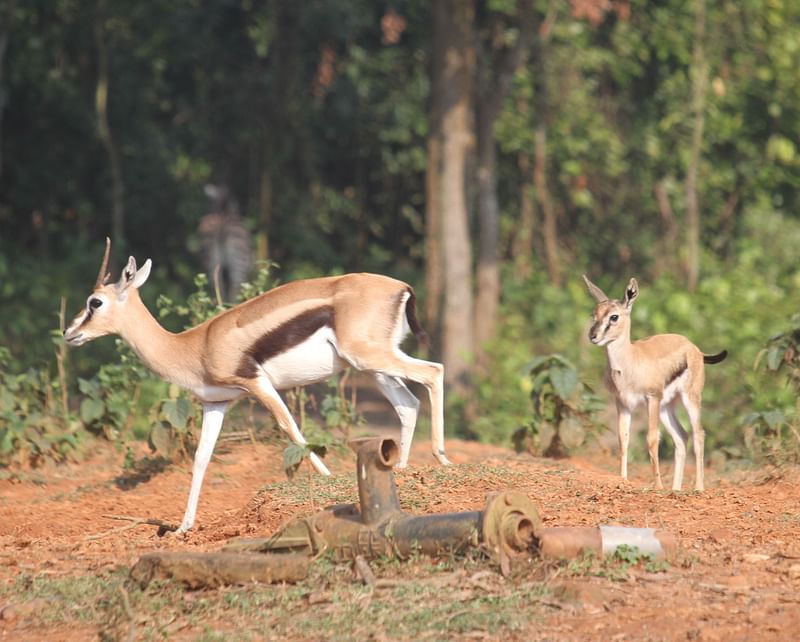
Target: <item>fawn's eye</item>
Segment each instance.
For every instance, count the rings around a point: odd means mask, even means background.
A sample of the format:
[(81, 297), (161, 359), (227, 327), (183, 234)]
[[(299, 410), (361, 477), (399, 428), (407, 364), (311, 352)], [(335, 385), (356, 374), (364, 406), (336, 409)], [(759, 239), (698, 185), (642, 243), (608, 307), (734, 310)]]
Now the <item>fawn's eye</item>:
[(103, 305), (103, 301), (101, 299), (97, 298), (93, 298), (89, 300), (89, 305), (92, 310), (96, 310), (97, 309)]
[(611, 322), (617, 322), (619, 318), (619, 316), (618, 314), (614, 314), (609, 317)]

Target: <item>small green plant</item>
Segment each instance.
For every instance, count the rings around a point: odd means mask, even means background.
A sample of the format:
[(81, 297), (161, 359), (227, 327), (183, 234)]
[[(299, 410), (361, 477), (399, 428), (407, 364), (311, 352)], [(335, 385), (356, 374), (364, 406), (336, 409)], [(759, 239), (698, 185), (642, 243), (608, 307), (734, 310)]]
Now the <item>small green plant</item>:
[(178, 453), (187, 455), (193, 444), (193, 429), (199, 423), (197, 405), (177, 385), (170, 385), (167, 398), (162, 400), (151, 407), (149, 415), (149, 422), (152, 427), (148, 439), (151, 448), (166, 458), (171, 459)]
[(69, 414), (65, 414), (60, 401), (61, 383), (53, 381), (47, 368), (31, 368), (22, 373), (11, 373), (11, 353), (4, 347), (0, 346), (0, 464), (7, 465), (15, 460), (21, 465), (34, 465), (47, 458), (62, 462), (78, 445), (80, 434), (80, 424), (74, 421)]
[(292, 479), (295, 475), (303, 462), (308, 460), (312, 453), (320, 457), (324, 457), (327, 452), (327, 447), (323, 445), (308, 443), (304, 445), (292, 443), (284, 450), (283, 456), (284, 470), (288, 478)]
[(580, 380), (573, 364), (564, 357), (558, 354), (536, 357), (528, 367), (530, 382), (530, 397), (532, 404), (532, 414), (528, 424), (517, 430), (512, 438), (517, 451), (529, 451), (539, 455), (541, 451), (541, 442), (542, 430), (546, 427), (552, 430), (553, 436), (543, 454), (552, 457), (562, 457), (566, 455), (566, 447), (562, 439), (562, 429), (567, 422), (576, 420), (583, 429), (593, 429), (596, 425), (594, 419), (594, 412), (601, 407), (601, 403), (588, 385)]
[(764, 367), (768, 372), (776, 373), (783, 372), (786, 376), (786, 386), (792, 390), (793, 407), (786, 405), (755, 411), (748, 414), (742, 420), (747, 448), (757, 456), (775, 464), (800, 462), (800, 314), (795, 314), (790, 321), (789, 328), (770, 337), (765, 346), (757, 355), (754, 368)]
[(323, 419), (329, 431), (339, 430), (344, 436), (346, 440), (349, 436), (353, 428), (365, 424), (365, 418), (356, 410), (355, 392), (349, 400), (343, 391), (347, 375), (340, 377), (334, 377), (328, 381), (328, 390), (322, 399), (319, 408)]
[(666, 561), (657, 559), (651, 554), (642, 552), (638, 547), (624, 544), (617, 547), (612, 555), (601, 559), (594, 551), (587, 550), (578, 558), (565, 562), (567, 573), (574, 576), (589, 576), (602, 577), (615, 581), (622, 581), (627, 579), (631, 568), (640, 567), (649, 573), (665, 572), (670, 567)]
[(119, 362), (102, 365), (95, 376), (90, 379), (79, 378), (78, 383), (79, 391), (84, 395), (79, 408), (79, 416), (85, 428), (91, 432), (104, 435), (109, 441), (116, 441), (127, 436), (130, 418), (138, 400), (142, 381), (148, 376), (147, 371), (133, 352), (121, 339), (116, 339), (116, 346), (120, 358)]
[(186, 328), (193, 327), (225, 310), (227, 306), (222, 302), (211, 297), (208, 290), (208, 278), (206, 274), (200, 272), (194, 278), (195, 291), (188, 296), (185, 304), (177, 304), (170, 298), (163, 294), (158, 297), (156, 304), (160, 319), (173, 314), (184, 320)]
[(270, 261), (259, 261), (257, 264), (257, 269), (252, 280), (241, 284), (239, 293), (237, 297), (237, 302), (243, 302), (261, 294), (273, 288), (277, 285), (276, 281), (272, 276), (271, 271), (279, 265)]

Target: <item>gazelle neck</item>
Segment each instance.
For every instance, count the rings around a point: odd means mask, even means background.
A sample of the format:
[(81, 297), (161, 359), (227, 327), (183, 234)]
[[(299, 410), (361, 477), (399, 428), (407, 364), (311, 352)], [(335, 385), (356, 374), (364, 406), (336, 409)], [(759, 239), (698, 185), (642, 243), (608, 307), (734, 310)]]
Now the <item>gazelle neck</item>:
[(622, 364), (626, 362), (631, 358), (632, 346), (630, 339), (630, 326), (628, 325), (620, 335), (620, 336), (606, 345), (607, 355), (609, 364), (612, 369), (617, 370), (623, 369)]
[(126, 306), (127, 312), (119, 333), (123, 340), (127, 342), (146, 366), (161, 378), (184, 387), (191, 387), (202, 383), (202, 367), (199, 351), (196, 346), (194, 329), (178, 334), (170, 332), (160, 325), (141, 300), (138, 291), (134, 290), (129, 293), (129, 299)]

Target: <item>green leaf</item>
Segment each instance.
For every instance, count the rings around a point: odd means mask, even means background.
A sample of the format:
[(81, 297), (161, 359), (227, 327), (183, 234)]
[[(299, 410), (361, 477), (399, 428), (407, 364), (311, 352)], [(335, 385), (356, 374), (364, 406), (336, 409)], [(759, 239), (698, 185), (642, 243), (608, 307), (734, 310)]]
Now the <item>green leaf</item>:
[(83, 422), (88, 425), (100, 419), (105, 414), (105, 405), (103, 401), (95, 398), (87, 397), (82, 400), (80, 406), (80, 416)]
[(193, 406), (190, 400), (184, 397), (180, 397), (176, 399), (170, 399), (164, 402), (162, 406), (162, 413), (164, 418), (174, 427), (182, 431), (186, 429), (189, 418), (192, 416)]
[(530, 374), (534, 374), (537, 370), (543, 363), (549, 359), (549, 356), (538, 356), (531, 361), (526, 367), (526, 371), (530, 373)]
[(578, 384), (578, 379), (577, 374), (574, 369), (563, 367), (552, 367), (550, 370), (550, 380), (557, 395), (563, 399), (566, 399), (572, 395)]
[(306, 446), (295, 444), (290, 444), (284, 451), (283, 455), (284, 469), (287, 477), (291, 479), (308, 453)]
[(776, 429), (774, 428), (784, 422), (785, 417), (783, 413), (779, 410), (773, 410), (766, 412), (762, 413), (762, 417), (769, 427), (771, 429)]
[(149, 437), (149, 443), (154, 450), (166, 457), (170, 457), (176, 445), (176, 436), (172, 427), (164, 422), (157, 422), (151, 430)]
[(777, 345), (772, 345), (767, 352), (767, 365), (769, 369), (774, 371), (779, 369), (783, 359), (786, 350), (785, 346)]
[(78, 383), (80, 392), (84, 394), (88, 395), (92, 397), (101, 397), (101, 389), (99, 384), (96, 379), (89, 380), (81, 378), (79, 378)]

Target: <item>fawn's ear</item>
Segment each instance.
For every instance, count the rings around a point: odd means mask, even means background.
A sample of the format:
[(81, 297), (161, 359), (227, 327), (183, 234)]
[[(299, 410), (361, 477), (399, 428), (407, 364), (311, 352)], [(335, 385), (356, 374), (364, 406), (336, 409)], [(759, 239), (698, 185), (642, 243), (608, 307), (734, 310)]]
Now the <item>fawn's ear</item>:
[(626, 307), (629, 309), (631, 308), (634, 301), (638, 296), (639, 292), (638, 284), (635, 278), (631, 278), (627, 287), (626, 288), (624, 297), (623, 301)]
[(590, 281), (584, 273), (583, 278), (589, 292), (592, 296), (598, 303), (602, 303), (608, 301), (607, 295), (597, 286)]

